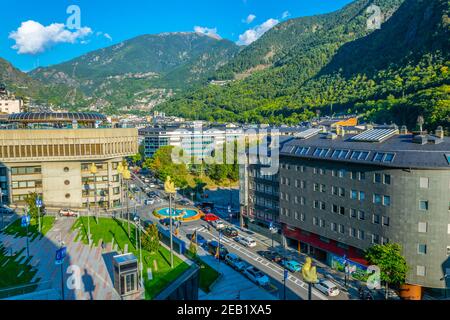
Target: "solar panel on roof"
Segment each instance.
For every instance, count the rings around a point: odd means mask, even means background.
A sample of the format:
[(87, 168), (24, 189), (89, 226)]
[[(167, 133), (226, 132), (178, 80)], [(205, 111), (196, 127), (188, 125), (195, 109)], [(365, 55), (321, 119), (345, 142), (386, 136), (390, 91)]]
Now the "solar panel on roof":
[(349, 139), (353, 141), (368, 142), (380, 142), (392, 137), (393, 136), (399, 133), (399, 129), (371, 129), (366, 131), (351, 138)]
[(316, 129), (312, 128), (314, 129), (308, 129), (302, 132), (295, 134), (295, 137), (302, 139), (308, 139), (318, 134), (321, 130), (322, 129)]

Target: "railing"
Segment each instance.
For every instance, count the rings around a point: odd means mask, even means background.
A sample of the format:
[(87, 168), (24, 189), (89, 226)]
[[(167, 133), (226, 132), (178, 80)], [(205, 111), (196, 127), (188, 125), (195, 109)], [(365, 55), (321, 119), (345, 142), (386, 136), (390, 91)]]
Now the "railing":
[(49, 290), (53, 288), (53, 284), (52, 281), (46, 281), (44, 282), (40, 282), (32, 283), (20, 286), (10, 287), (5, 289), (1, 289), (0, 292), (0, 299), (5, 299), (13, 297), (37, 292), (36, 289), (39, 288), (39, 291)]

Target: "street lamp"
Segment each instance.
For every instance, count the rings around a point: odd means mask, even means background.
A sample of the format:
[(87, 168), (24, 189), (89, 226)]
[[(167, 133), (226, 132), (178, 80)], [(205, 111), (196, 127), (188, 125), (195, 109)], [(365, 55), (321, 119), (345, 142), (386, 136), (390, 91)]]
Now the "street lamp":
[(125, 166), (122, 174), (123, 178), (126, 182), (126, 203), (127, 209), (126, 207), (127, 213), (128, 232), (128, 236), (130, 237), (130, 232), (131, 234), (130, 228), (130, 224), (129, 205), (129, 181), (131, 178), (131, 174), (127, 166)]
[(139, 249), (140, 265), (139, 267), (140, 271), (140, 280), (141, 288), (144, 288), (143, 273), (143, 264), (142, 249), (141, 236), (142, 238), (141, 231), (141, 222), (140, 217), (136, 216), (134, 219), (136, 226), (136, 230), (138, 230), (139, 244), (137, 249)]
[(96, 175), (98, 171), (97, 167), (96, 167), (95, 163), (92, 163), (91, 167), (90, 165), (90, 172), (93, 176), (94, 182), (94, 195), (95, 209), (95, 213), (97, 222), (98, 224), (98, 212), (97, 193), (97, 182)]
[(88, 182), (86, 182), (85, 186), (85, 190), (87, 194), (87, 203), (88, 221), (88, 241), (89, 245), (91, 245), (91, 241), (90, 224), (90, 198), (89, 200), (90, 194), (90, 187)]
[(167, 176), (164, 186), (165, 191), (169, 196), (169, 210), (170, 230), (170, 242), (171, 264), (171, 268), (173, 268), (173, 233), (172, 212), (172, 196), (177, 193), (176, 192), (175, 186), (173, 182), (171, 180), (170, 176)]

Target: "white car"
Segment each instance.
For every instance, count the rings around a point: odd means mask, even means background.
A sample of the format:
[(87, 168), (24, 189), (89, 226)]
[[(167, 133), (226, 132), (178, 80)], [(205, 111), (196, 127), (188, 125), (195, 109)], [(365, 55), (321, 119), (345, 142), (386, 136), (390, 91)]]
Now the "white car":
[(144, 180), (145, 183), (150, 183), (150, 179), (146, 178)]
[(255, 240), (249, 237), (236, 237), (235, 241), (236, 240), (239, 243), (247, 247), (255, 247), (257, 244)]
[(260, 286), (265, 286), (269, 285), (270, 281), (268, 277), (268, 276), (263, 273), (258, 269), (252, 266), (248, 268), (243, 272), (245, 276), (247, 276), (250, 280), (254, 282)]
[(62, 217), (74, 217), (78, 218), (80, 216), (79, 212), (69, 209), (62, 209), (59, 211), (59, 215)]
[(321, 279), (318, 283), (315, 284), (315, 288), (326, 295), (329, 296), (333, 297), (339, 295), (340, 292), (338, 288), (334, 283), (329, 280), (325, 280)]
[(152, 183), (150, 183), (149, 186), (151, 188), (156, 188), (156, 185)]
[(212, 221), (212, 223), (211, 223), (213, 227), (217, 230), (218, 230), (222, 229), (226, 227), (225, 224), (222, 220), (215, 220), (217, 221)]

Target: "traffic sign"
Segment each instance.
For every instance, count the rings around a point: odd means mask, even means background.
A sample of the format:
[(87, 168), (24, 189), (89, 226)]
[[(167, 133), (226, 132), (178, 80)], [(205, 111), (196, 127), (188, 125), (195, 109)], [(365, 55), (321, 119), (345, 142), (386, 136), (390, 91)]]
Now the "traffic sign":
[(38, 198), (36, 198), (35, 205), (36, 203), (36, 207), (41, 208), (43, 204), (42, 199)]
[(27, 216), (23, 216), (21, 219), (21, 225), (22, 227), (26, 227), (29, 226), (30, 222), (30, 216), (26, 215)]
[(67, 247), (62, 247), (56, 251), (55, 264), (58, 265), (62, 264), (66, 255), (67, 251)]

